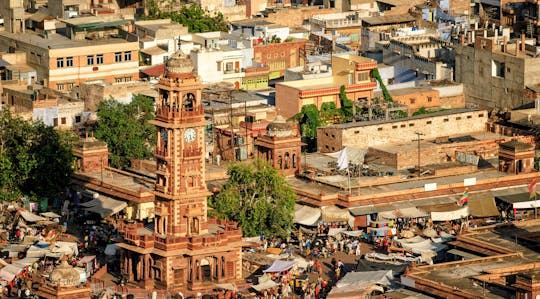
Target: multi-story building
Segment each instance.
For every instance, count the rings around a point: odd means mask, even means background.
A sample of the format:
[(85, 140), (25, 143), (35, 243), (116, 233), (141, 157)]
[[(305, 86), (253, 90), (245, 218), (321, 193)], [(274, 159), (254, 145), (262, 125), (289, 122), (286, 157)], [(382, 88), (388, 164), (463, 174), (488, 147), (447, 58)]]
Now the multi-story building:
[(0, 35), (0, 46), (11, 52), (16, 50), (26, 52), (27, 58), (27, 64), (36, 69), (37, 75), (37, 80), (43, 82), (44, 86), (61, 91), (69, 91), (83, 82), (89, 81), (124, 82), (139, 79), (138, 63), (139, 47), (136, 36), (129, 34), (120, 27), (128, 22), (124, 20), (112, 20), (108, 21), (95, 17), (82, 17), (64, 20), (66, 36), (56, 32), (56, 28), (52, 28), (41, 34), (31, 31), (22, 32), (2, 31)]
[(456, 45), (455, 74), (456, 81), (463, 83), (466, 102), (482, 108), (516, 108), (532, 102), (531, 98), (527, 96), (529, 90), (535, 90), (540, 83), (540, 75), (538, 71), (540, 67), (540, 58), (537, 54), (540, 50), (535, 44), (536, 40), (527, 40), (523, 34), (520, 38), (509, 40), (510, 31), (504, 28), (502, 33), (496, 28), (482, 29), (461, 32), (458, 38), (459, 40)]
[(135, 32), (139, 39), (141, 62), (144, 65), (155, 65), (165, 63), (169, 57), (179, 49), (179, 44), (181, 36), (188, 34), (188, 28), (181, 25), (168, 19), (161, 19), (159, 20), (147, 20), (135, 22)]
[(3, 89), (3, 107), (7, 107), (16, 115), (30, 121), (38, 121), (42, 122), (46, 125), (62, 129), (73, 129), (83, 124), (85, 116), (84, 110), (85, 106), (84, 101), (59, 95), (52, 91), (39, 85), (28, 85), (24, 82), (4, 82)]
[(382, 51), (384, 64), (393, 65), (406, 70), (412, 70), (416, 72), (417, 77), (428, 80), (453, 80), (453, 71), (454, 51), (449, 42), (443, 41), (436, 38), (429, 34), (426, 35), (421, 35), (402, 37), (394, 37), (388, 41), (382, 41), (378, 43)]
[(335, 103), (336, 107), (340, 107), (340, 92), (341, 86), (344, 86), (347, 97), (353, 101), (362, 100), (370, 101), (373, 97), (373, 90), (376, 88), (377, 84), (371, 76), (371, 71), (378, 66), (375, 60), (359, 56), (346, 54), (348, 55), (334, 55), (332, 58), (332, 76), (314, 79), (291, 81), (276, 84), (276, 106), (278, 113), (286, 117), (291, 117), (300, 112), (304, 105), (315, 104), (319, 110), (323, 103), (330, 102)]
[(261, 42), (253, 46), (254, 57), (254, 61), (268, 66), (270, 72), (269, 79), (275, 79), (283, 76), (286, 69), (304, 65), (306, 60), (306, 40), (298, 39), (298, 40), (268, 43)]

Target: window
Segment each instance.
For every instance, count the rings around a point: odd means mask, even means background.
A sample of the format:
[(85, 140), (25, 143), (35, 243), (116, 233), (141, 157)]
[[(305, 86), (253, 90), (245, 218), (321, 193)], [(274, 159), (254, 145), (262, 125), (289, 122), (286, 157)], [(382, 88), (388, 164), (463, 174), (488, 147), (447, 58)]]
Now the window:
[(413, 127), (415, 124), (414, 123), (410, 123), (409, 126), (409, 127)]
[(469, 115), (468, 114), (467, 119), (471, 119), (472, 117), (473, 116)]
[(66, 83), (67, 89), (67, 90), (71, 91), (74, 87), (74, 83), (72, 82), (68, 82), (70, 83)]
[(427, 121), (426, 124), (432, 124), (432, 121)]
[(64, 84), (62, 83), (57, 83), (56, 86), (57, 86), (57, 90), (61, 91), (64, 90)]
[(478, 117), (484, 117), (484, 114), (479, 114)]
[(124, 81), (127, 82), (131, 82), (132, 81), (132, 77), (130, 76), (126, 76), (128, 77), (124, 77)]
[(81, 121), (81, 117), (82, 116), (78, 115), (76, 116), (75, 117), (75, 123), (80, 123)]
[(358, 131), (354, 131), (355, 134), (359, 134), (361, 132), (357, 130)]
[(428, 96), (430, 97), (427, 97), (427, 102), (431, 103), (432, 101), (432, 97)]
[(443, 122), (448, 122), (449, 120), (450, 119), (447, 118), (443, 119)]
[(93, 55), (89, 55), (88, 57), (87, 55), (87, 65), (93, 65), (94, 63), (94, 57)]
[(122, 60), (122, 53), (120, 52), (115, 52), (115, 62), (121, 62)]
[(53, 118), (53, 126), (56, 127), (58, 126), (58, 118)]
[(225, 71), (226, 72), (232, 72), (233, 70), (233, 63), (231, 62), (227, 62), (225, 66), (226, 66)]
[(456, 117), (456, 120), (461, 120), (461, 117)]
[(131, 51), (128, 51), (124, 52), (124, 61), (131, 61), (132, 58)]
[(384, 129), (381, 127), (380, 127), (376, 130), (381, 131)]
[(493, 60), (492, 61), (492, 75), (493, 77), (497, 77), (504, 78), (505, 76), (505, 64), (504, 62), (500, 62)]
[(62, 117), (61, 120), (61, 124), (64, 125), (67, 123), (66, 117)]
[(57, 58), (57, 68), (63, 68), (64, 66), (64, 58)]
[(406, 127), (406, 124), (401, 124), (400, 127), (402, 128)]
[(115, 80), (116, 83), (118, 83), (122, 82), (123, 78), (119, 77), (116, 77)]
[(369, 81), (369, 73), (368, 71), (364, 71), (362, 72), (358, 72), (357, 79), (358, 82)]
[(410, 98), (410, 104), (415, 104), (416, 99), (414, 98)]
[(396, 129), (398, 126), (397, 125), (393, 125), (392, 128), (392, 129)]
[(103, 64), (104, 60), (103, 62), (103, 54), (99, 54), (97, 55), (96, 56), (96, 64)]
[(73, 67), (73, 57), (67, 57), (66, 60), (66, 66), (69, 67)]

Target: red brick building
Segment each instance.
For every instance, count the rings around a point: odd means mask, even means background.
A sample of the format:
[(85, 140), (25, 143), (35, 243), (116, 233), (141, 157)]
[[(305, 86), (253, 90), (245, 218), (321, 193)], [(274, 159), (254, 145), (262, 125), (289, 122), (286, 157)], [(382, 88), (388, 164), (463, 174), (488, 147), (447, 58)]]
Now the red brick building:
[(181, 292), (186, 295), (215, 289), (215, 283), (236, 283), (242, 280), (241, 231), (235, 223), (223, 220), (211, 219), (207, 217), (207, 197), (210, 193), (205, 185), (205, 128), (204, 111), (201, 98), (202, 84), (200, 78), (192, 73), (193, 67), (190, 59), (179, 52), (168, 61), (166, 74), (157, 85), (159, 97), (156, 101), (156, 117), (153, 123), (157, 129), (157, 142), (155, 156), (157, 166), (154, 190), (155, 198), (155, 222), (153, 232), (143, 228), (143, 223), (137, 223), (125, 226), (123, 230), (124, 242), (119, 244), (123, 249), (121, 260), (121, 271), (132, 282), (146, 289), (163, 289), (170, 293)]
[(267, 161), (283, 175), (293, 175), (301, 171), (301, 146), (304, 145), (300, 140), (300, 138), (291, 125), (287, 123), (283, 117), (279, 116), (274, 121), (267, 126), (266, 134), (259, 137), (255, 142), (257, 149), (257, 157)]

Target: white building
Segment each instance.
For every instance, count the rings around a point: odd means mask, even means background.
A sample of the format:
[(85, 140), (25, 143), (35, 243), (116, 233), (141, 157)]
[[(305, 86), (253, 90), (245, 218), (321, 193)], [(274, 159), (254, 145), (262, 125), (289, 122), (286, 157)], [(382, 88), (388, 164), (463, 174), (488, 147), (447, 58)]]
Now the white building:
[(182, 36), (188, 35), (188, 29), (177, 23), (173, 22), (169, 19), (163, 19), (161, 20), (155, 20), (139, 21), (135, 22), (136, 33), (139, 38), (140, 52), (143, 64), (150, 66), (165, 63), (171, 55), (175, 53), (179, 48), (180, 43), (179, 42)]

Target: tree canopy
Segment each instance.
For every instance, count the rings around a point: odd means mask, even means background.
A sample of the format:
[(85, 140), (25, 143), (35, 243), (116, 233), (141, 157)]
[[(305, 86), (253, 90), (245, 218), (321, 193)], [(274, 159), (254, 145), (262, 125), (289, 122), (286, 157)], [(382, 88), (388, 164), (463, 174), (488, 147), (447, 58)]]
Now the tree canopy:
[(110, 165), (117, 168), (129, 167), (132, 160), (152, 157), (152, 148), (155, 144), (156, 137), (154, 125), (150, 124), (148, 121), (154, 118), (154, 105), (152, 99), (141, 95), (133, 96), (132, 101), (128, 104), (121, 103), (114, 99), (105, 100), (100, 103), (97, 111), (98, 121), (95, 133), (95, 137), (107, 143), (110, 153)]
[(194, 33), (217, 31), (229, 31), (229, 26), (222, 13), (220, 12), (216, 12), (212, 14), (208, 11), (205, 10), (198, 4), (193, 3), (189, 5), (185, 4), (178, 10), (172, 11), (172, 8), (168, 11), (162, 11), (159, 7), (158, 0), (151, 0), (148, 4), (148, 14), (147, 18), (152, 19), (160, 19), (169, 18), (173, 21), (179, 23), (188, 28), (189, 32)]
[(295, 194), (289, 185), (277, 170), (263, 160), (255, 160), (252, 164), (238, 163), (233, 164), (228, 168), (229, 179), (221, 191), (212, 197), (209, 201), (209, 205), (214, 209), (210, 211), (210, 215), (231, 220), (238, 222), (243, 231), (244, 236), (256, 236), (262, 233), (268, 236), (279, 236), (283, 238), (288, 236), (293, 224), (294, 214)]
[(73, 157), (71, 148), (76, 138), (72, 133), (57, 130), (40, 122), (31, 123), (12, 115), (8, 109), (1, 109), (0, 114), (0, 200), (17, 200), (22, 194), (36, 199), (45, 198), (54, 198), (62, 192), (69, 182), (69, 178), (73, 170)]
[(302, 106), (301, 112), (294, 117), (299, 120), (301, 133), (303, 137), (317, 138), (317, 129), (320, 125), (320, 117), (319, 112), (317, 108), (314, 104), (311, 104)]

